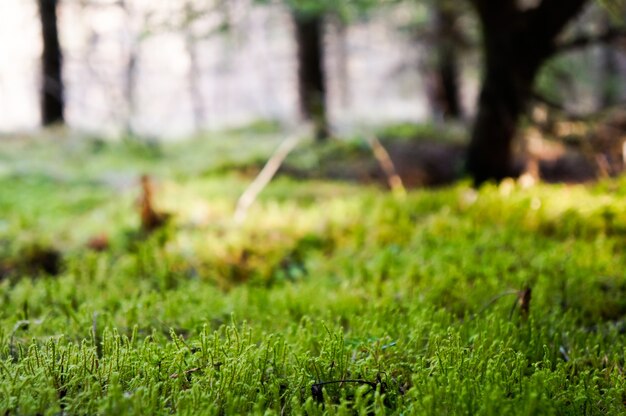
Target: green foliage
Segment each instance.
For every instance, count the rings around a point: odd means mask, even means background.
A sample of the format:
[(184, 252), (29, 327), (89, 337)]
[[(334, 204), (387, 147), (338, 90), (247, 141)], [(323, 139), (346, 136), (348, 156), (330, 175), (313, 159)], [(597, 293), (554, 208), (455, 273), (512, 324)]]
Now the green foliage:
[[(224, 162), (211, 158), (211, 146), (236, 159), (226, 148), (246, 149), (247, 161), (270, 152), (270, 143), (230, 139), (230, 143), (197, 141), (161, 147), (159, 157), (128, 151), (128, 144), (103, 143), (96, 153), (89, 144), (61, 143), (54, 145), (81, 150), (51, 152), (42, 160), (37, 144), (2, 147), (3, 172), (0, 176), (0, 264), (32, 252), (33, 247), (54, 246), (62, 253), (62, 267), (57, 275), (20, 271), (0, 280), (0, 414), (476, 414), (624, 414), (624, 335), (626, 308), (623, 241), (626, 230), (625, 180), (606, 182), (593, 187), (540, 186), (526, 191), (509, 182), (475, 191), (462, 184), (444, 190), (411, 192), (402, 203), (381, 190), (326, 182), (297, 182), (284, 177), (272, 183), (250, 211), (248, 221), (239, 227), (231, 219), (236, 199), (251, 177), (211, 169)], [(155, 197), (158, 208), (175, 213), (171, 228), (145, 239), (133, 239), (129, 231), (137, 228), (136, 185), (121, 186), (106, 179), (113, 168), (133, 172), (136, 164), (160, 174)], [(104, 230), (113, 240), (108, 250), (93, 253), (84, 246), (88, 237)], [(517, 290), (533, 288), (527, 318), (517, 306)], [(80, 167), (69, 163), (52, 178), (49, 169), (81, 154), (91, 162)], [(205, 165), (194, 162), (200, 149), (204, 152)]]
[[(317, 16), (327, 14), (334, 15), (344, 20), (348, 21), (360, 16), (377, 7), (382, 7), (399, 2), (396, 0), (387, 1), (375, 0), (353, 0), (347, 1), (325, 0), (283, 0), (283, 3), (291, 10), (297, 14), (304, 17), (309, 16)], [(268, 0), (255, 0), (261, 4), (267, 4), (272, 3)]]
[(466, 132), (460, 129), (453, 129), (448, 126), (445, 128), (431, 124), (403, 123), (399, 123), (386, 126), (380, 129), (377, 135), (382, 139), (414, 139), (419, 140), (424, 139), (448, 142), (462, 142), (465, 138)]
[(280, 133), (282, 129), (279, 121), (275, 120), (269, 120), (262, 119), (251, 122), (247, 125), (232, 130), (231, 132), (235, 134), (247, 134), (254, 135), (271, 134), (275, 134)]
[(615, 20), (621, 23), (624, 21), (623, 13), (626, 8), (626, 1), (622, 0), (598, 0), (598, 3), (603, 7), (607, 9)]

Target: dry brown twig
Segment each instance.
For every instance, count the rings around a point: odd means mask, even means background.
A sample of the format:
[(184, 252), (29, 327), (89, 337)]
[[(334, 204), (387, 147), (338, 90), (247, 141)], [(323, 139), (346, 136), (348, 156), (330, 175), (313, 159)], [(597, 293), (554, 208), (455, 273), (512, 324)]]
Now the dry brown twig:
[(246, 218), (248, 210), (260, 193), (270, 182), (288, 155), (297, 145), (300, 141), (303, 135), (303, 131), (299, 131), (290, 136), (281, 143), (252, 183), (251, 183), (238, 200), (234, 216), (235, 223), (241, 224)]
[(374, 155), (386, 176), (389, 186), (393, 193), (398, 199), (402, 199), (406, 197), (406, 189), (401, 178), (398, 174), (394, 164), (389, 154), (377, 137), (371, 136), (366, 140), (372, 149)]

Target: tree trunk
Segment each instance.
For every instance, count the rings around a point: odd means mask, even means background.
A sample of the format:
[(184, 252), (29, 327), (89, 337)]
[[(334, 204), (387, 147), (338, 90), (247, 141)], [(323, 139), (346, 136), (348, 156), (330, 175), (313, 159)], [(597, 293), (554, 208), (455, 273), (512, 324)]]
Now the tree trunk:
[(523, 79), (518, 76), (516, 68), (507, 65), (497, 68), (488, 68), (479, 99), (479, 109), (474, 124), (467, 159), (467, 170), (472, 176), (477, 186), (488, 180), (493, 179), (498, 181), (510, 176), (518, 176), (514, 166), (513, 153), (513, 140), (516, 134), (518, 122), (529, 99), (533, 78)]
[(304, 119), (314, 123), (315, 133), (317, 140), (325, 140), (329, 134), (326, 111), (326, 85), (324, 65), (323, 16), (319, 15), (305, 15), (295, 12), (294, 17), (297, 47), (298, 67), (298, 84), (301, 114)]
[(480, 18), (483, 32), (485, 74), (478, 105), (478, 112), (473, 128), (465, 167), (477, 186), (491, 179), (499, 180), (516, 174), (514, 167), (513, 142), (516, 134), (519, 120), (524, 113), (531, 97), (535, 78), (542, 65), (556, 52), (556, 39), (569, 20), (579, 13), (588, 0), (569, 0), (565, 2), (558, 0), (544, 0), (531, 9), (522, 8), (517, 0), (470, 0), (476, 9)]
[(139, 58), (141, 47), (141, 41), (139, 36), (134, 32), (133, 17), (134, 10), (126, 0), (121, 0), (117, 4), (121, 9), (125, 16), (127, 30), (129, 31), (128, 35), (130, 39), (127, 54), (124, 75), (123, 94), (125, 102), (125, 110), (123, 116), (123, 124), (124, 134), (130, 138), (134, 137), (136, 133), (134, 127), (134, 118), (137, 106), (137, 87), (139, 67)]
[(437, 55), (436, 72), (434, 79), (436, 83), (434, 87), (435, 94), (434, 107), (434, 112), (446, 118), (458, 119), (462, 117), (462, 110), (460, 102), (459, 83), (459, 72), (457, 56), (458, 52), (457, 40), (458, 36), (455, 22), (457, 17), (454, 11), (453, 6), (448, 3), (439, 1), (434, 5), (435, 45)]
[(203, 126), (205, 117), (204, 98), (202, 93), (201, 76), (201, 70), (198, 55), (198, 40), (195, 34), (194, 27), (194, 20), (200, 12), (195, 10), (193, 2), (188, 0), (184, 5), (185, 19), (186, 23), (183, 28), (185, 48), (189, 62), (187, 73), (187, 85), (192, 108), (194, 127), (194, 131), (197, 132), (201, 130)]
[(43, 47), (42, 62), (42, 79), (41, 106), (42, 124), (46, 126), (57, 123), (63, 123), (64, 119), (64, 86), (62, 76), (62, 53), (60, 45), (57, 24), (57, 8), (58, 0), (38, 0), (38, 6), (42, 30)]
[(202, 95), (201, 72), (198, 60), (197, 46), (197, 42), (194, 35), (188, 30), (185, 35), (185, 44), (186, 50), (189, 60), (189, 65), (187, 73), (187, 81), (188, 89), (192, 106), (194, 126), (195, 133), (201, 130), (203, 126), (205, 115), (203, 93)]
[(128, 53), (127, 62), (125, 70), (124, 95), (126, 103), (126, 113), (124, 116), (124, 133), (129, 137), (135, 136), (135, 130), (133, 125), (133, 121), (136, 110), (136, 90), (138, 74), (138, 58), (140, 45), (139, 44), (139, 40), (133, 39)]

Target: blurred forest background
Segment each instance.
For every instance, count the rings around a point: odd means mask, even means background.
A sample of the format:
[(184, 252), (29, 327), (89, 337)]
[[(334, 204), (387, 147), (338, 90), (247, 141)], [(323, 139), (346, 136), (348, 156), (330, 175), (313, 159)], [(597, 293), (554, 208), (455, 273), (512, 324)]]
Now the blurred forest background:
[[(0, 104), (0, 130), (6, 132), (29, 130), (43, 124), (65, 123), (72, 129), (111, 137), (128, 136), (166, 139), (187, 137), (197, 132), (263, 124), (290, 129), (305, 120), (313, 121), (317, 138), (352, 135), (383, 126), (407, 127), (406, 123), (421, 123), (461, 131), (460, 137), (471, 140), (464, 165), (477, 182), (527, 173), (550, 180), (584, 180), (621, 173), (626, 155), (623, 145), (626, 123), (626, 113), (620, 110), (626, 99), (626, 69), (624, 7), (620, 2), (591, 2), (580, 0), (561, 7), (558, 2), (508, 1), (494, 7), (487, 1), (358, 0), (341, 2), (297, 0), (201, 0), (167, 1), (127, 0), (4, 0), (0, 6)], [(477, 106), (480, 89), (497, 93), (485, 95)]]
[(626, 203), (626, 0), (0, 0), (0, 414), (216, 414), (339, 414), (508, 415), (561, 414), (624, 415), (626, 408)]
[[(187, 135), (198, 129), (215, 129), (238, 126), (260, 120), (272, 120), (288, 125), (297, 122), (299, 116), (297, 82), (298, 61), (296, 28), (288, 7), (276, 1), (265, 4), (248, 0), (193, 0), (185, 1), (99, 0), (92, 1), (66, 0), (57, 3), (59, 37), (63, 54), (63, 80), (65, 84), (66, 121), (72, 127), (110, 133), (130, 128), (140, 134), (151, 134), (163, 137)], [(382, 123), (390, 121), (424, 121), (429, 119), (436, 45), (431, 44), (434, 15), (428, 3), (406, 1), (353, 12), (350, 16), (328, 15), (323, 24), (324, 72), (328, 80), (329, 117), (335, 128), (348, 127), (357, 123)], [(37, 110), (41, 83), (42, 36), (36, 1), (6, 0), (1, 6), (3, 56), (0, 71), (4, 107), (0, 122), (3, 130), (36, 127), (41, 120)], [(458, 64), (463, 82), (460, 86), (464, 110), (470, 112), (474, 102), (479, 74), (478, 49), (460, 45)], [(476, 24), (466, 11), (454, 21), (454, 29), (463, 30), (468, 42), (477, 42)]]

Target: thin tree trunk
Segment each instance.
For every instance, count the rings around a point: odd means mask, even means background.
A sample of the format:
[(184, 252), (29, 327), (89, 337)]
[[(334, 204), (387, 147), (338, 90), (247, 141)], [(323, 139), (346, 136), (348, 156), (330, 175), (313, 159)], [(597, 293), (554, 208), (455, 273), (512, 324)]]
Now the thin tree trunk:
[(327, 139), (329, 132), (326, 110), (326, 84), (324, 66), (323, 19), (322, 15), (303, 15), (296, 12), (294, 18), (298, 55), (298, 83), (301, 113), (303, 118), (314, 123), (316, 139), (321, 140)]
[(197, 40), (194, 30), (194, 21), (198, 12), (194, 8), (194, 3), (188, 0), (184, 5), (185, 21), (187, 22), (183, 28), (185, 45), (186, 52), (189, 60), (189, 64), (187, 74), (187, 84), (192, 108), (194, 127), (196, 132), (202, 128), (205, 116), (204, 104), (204, 100), (201, 88), (201, 72), (198, 59)]
[(343, 107), (348, 107), (350, 103), (349, 74), (348, 60), (349, 58), (348, 31), (347, 24), (340, 18), (334, 18), (337, 42), (337, 52), (336, 50), (337, 67), (336, 71), (339, 97), (339, 101)]
[(38, 0), (38, 6), (42, 30), (43, 49), (42, 60), (42, 76), (41, 109), (42, 124), (45, 126), (64, 122), (64, 86), (62, 76), (62, 53), (59, 39), (57, 23), (57, 10), (58, 0)]
[(133, 126), (133, 120), (136, 110), (136, 90), (138, 74), (138, 66), (139, 40), (133, 39), (129, 52), (125, 74), (124, 93), (127, 109), (127, 113), (125, 116), (124, 126), (125, 132), (130, 138), (136, 134)]
[(460, 102), (459, 81), (459, 72), (457, 55), (458, 51), (457, 40), (458, 36), (455, 22), (457, 17), (452, 6), (445, 2), (438, 2), (434, 7), (435, 36), (437, 59), (435, 81), (438, 84), (435, 86), (436, 96), (435, 111), (440, 114), (445, 118), (459, 119), (463, 116)]
[(128, 137), (133, 137), (136, 133), (134, 129), (133, 122), (137, 107), (136, 97), (137, 93), (138, 72), (139, 58), (141, 47), (141, 40), (138, 35), (134, 33), (133, 15), (134, 11), (126, 0), (120, 0), (118, 5), (124, 13), (127, 25), (130, 31), (129, 36), (130, 39), (128, 47), (128, 51), (124, 76), (123, 93), (125, 104), (125, 114), (123, 114), (124, 132)]
[(193, 34), (188, 31), (185, 35), (185, 41), (186, 49), (189, 60), (189, 67), (187, 73), (187, 82), (192, 106), (194, 125), (195, 131), (199, 131), (203, 125), (205, 114), (204, 105), (204, 101), (201, 89), (201, 82), (200, 84), (201, 72), (199, 66), (196, 42)]

